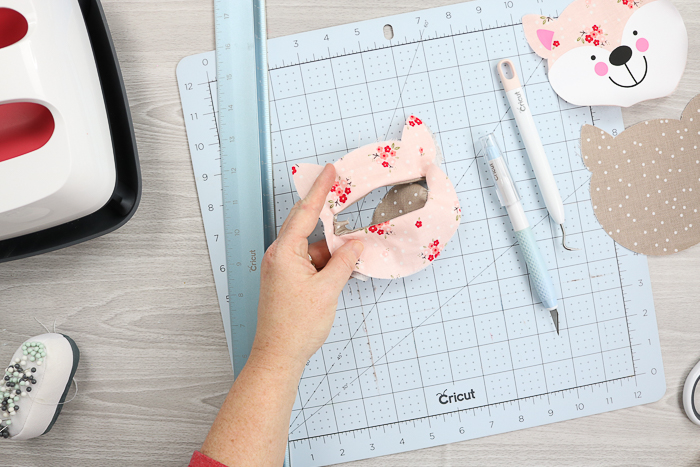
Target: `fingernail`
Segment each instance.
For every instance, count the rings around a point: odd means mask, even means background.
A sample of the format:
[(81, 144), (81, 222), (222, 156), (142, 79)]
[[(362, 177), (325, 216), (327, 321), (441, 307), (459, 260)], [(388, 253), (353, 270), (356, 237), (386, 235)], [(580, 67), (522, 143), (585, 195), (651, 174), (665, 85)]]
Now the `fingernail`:
[(363, 243), (358, 241), (354, 241), (352, 247), (353, 252), (359, 257), (361, 253), (362, 253), (364, 249), (364, 245)]

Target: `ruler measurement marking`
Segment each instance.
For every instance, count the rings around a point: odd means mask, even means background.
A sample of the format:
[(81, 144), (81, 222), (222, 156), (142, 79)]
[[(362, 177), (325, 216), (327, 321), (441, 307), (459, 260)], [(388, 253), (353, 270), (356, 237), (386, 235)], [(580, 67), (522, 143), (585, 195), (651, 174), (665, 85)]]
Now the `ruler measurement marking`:
[[(580, 386), (553, 391), (549, 393), (543, 393), (525, 397), (519, 399), (515, 399), (463, 409), (459, 409), (454, 411), (420, 417), (392, 422), (374, 425), (365, 428), (361, 428), (336, 432), (332, 434), (312, 436), (290, 440), (290, 443), (300, 443), (304, 441), (332, 437), (341, 434), (347, 434), (355, 432), (361, 432), (368, 429), (374, 429), (390, 427), (398, 425), (411, 423), (415, 425), (416, 422), (421, 422), (427, 419), (438, 417), (442, 415), (451, 415), (463, 413), (472, 412), (476, 415), (476, 409), (482, 410), (486, 408), (502, 406), (503, 410), (507, 410), (506, 404), (512, 405), (515, 403), (524, 402), (530, 399), (542, 398), (546, 395), (553, 395), (569, 393), (574, 389), (578, 388), (583, 389), (588, 389), (596, 387), (602, 387), (602, 382), (598, 382)], [(631, 375), (605, 381), (609, 383), (624, 382), (625, 380), (634, 381), (635, 375)], [(518, 413), (522, 410), (518, 408)]]
[(249, 356), (257, 320), (257, 304), (260, 285), (259, 269), (266, 246), (261, 234), (266, 235), (263, 204), (264, 194), (264, 168), (269, 155), (269, 145), (266, 137), (269, 133), (269, 125), (260, 123), (269, 121), (265, 64), (260, 61), (265, 56), (266, 44), (264, 28), (264, 11), (256, 7), (265, 5), (263, 0), (233, 2), (225, 0), (215, 0), (217, 81), (219, 109), (220, 142), (225, 229), (234, 368), (234, 376), (238, 375)]
[[(343, 53), (335, 56), (334, 58), (360, 54), (371, 51), (380, 50), (386, 48), (393, 48), (411, 44), (415, 44), (421, 42), (437, 40), (452, 36), (460, 36), (470, 34), (480, 33), (484, 31), (488, 31), (502, 29), (512, 28), (515, 25), (502, 25), (504, 26), (489, 27), (461, 33), (447, 34), (442, 37), (437, 37), (421, 36), (420, 38), (402, 43), (399, 43), (372, 48), (368, 47), (365, 51), (361, 49), (361, 41), (358, 41), (358, 46), (360, 47), (360, 51), (356, 52), (355, 51), (347, 52), (344, 47)], [(270, 66), (270, 71), (297, 66), (303, 64), (326, 60), (329, 58), (322, 58), (309, 60), (307, 59), (302, 63), (298, 57), (298, 61), (294, 63), (284, 64), (280, 66)], [(519, 21), (517, 24), (521, 24)]]

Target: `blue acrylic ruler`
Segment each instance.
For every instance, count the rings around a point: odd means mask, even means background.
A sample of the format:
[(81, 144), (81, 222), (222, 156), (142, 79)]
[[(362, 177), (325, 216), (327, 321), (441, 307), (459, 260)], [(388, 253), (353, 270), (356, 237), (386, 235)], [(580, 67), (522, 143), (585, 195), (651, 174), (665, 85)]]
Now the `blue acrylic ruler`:
[(220, 143), (229, 299), (234, 376), (238, 375), (248, 358), (255, 334), (260, 283), (260, 266), (265, 249), (272, 241), (275, 234), (271, 163), (265, 11), (265, 0), (215, 0), (216, 53)]

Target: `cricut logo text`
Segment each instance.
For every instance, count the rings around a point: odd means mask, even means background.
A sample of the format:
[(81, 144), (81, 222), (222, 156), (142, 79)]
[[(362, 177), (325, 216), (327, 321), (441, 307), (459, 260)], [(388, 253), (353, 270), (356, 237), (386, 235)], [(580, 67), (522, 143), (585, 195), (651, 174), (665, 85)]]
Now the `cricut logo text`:
[(254, 272), (258, 270), (257, 269), (256, 250), (250, 250), (251, 260), (250, 259), (250, 264), (248, 267), (250, 271), (250, 272)]
[(470, 400), (475, 398), (475, 392), (473, 389), (468, 392), (464, 393), (453, 393), (453, 395), (447, 395), (446, 390), (442, 393), (437, 393), (438, 400), (442, 405), (450, 403)]
[(519, 109), (521, 112), (525, 112), (527, 110), (522, 93), (523, 92), (517, 91), (519, 92), (515, 92), (515, 96), (517, 97), (519, 105)]

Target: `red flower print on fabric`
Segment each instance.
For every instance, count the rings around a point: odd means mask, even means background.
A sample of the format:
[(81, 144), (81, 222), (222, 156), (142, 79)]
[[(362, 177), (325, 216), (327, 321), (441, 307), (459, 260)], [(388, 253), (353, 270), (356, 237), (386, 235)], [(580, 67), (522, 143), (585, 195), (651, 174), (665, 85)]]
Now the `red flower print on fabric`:
[(292, 175), (295, 175), (297, 171), (296, 165), (292, 166)]
[(338, 177), (337, 181), (333, 185), (329, 193), (330, 197), (327, 202), (330, 204), (331, 209), (341, 205), (347, 202), (349, 196), (352, 192), (352, 188), (356, 187), (352, 183), (351, 178), (342, 177)]
[(438, 258), (441, 252), (442, 248), (440, 244), (439, 240), (435, 239), (427, 247), (423, 247), (422, 251), (419, 255), (421, 258), (430, 262)]
[(423, 124), (422, 120), (412, 115), (409, 118), (408, 123), (411, 127), (418, 126)]
[(397, 151), (401, 148), (395, 145), (395, 143), (391, 143), (391, 146), (379, 147), (377, 148), (377, 152), (368, 156), (381, 165), (382, 167), (392, 169), (399, 158), (397, 155)]
[(422, 221), (418, 220), (415, 225), (417, 229), (418, 228), (421, 228), (423, 224), (422, 225)]
[(556, 48), (560, 46), (560, 42), (558, 41), (554, 41), (552, 46), (554, 47), (552, 48)]
[(605, 46), (609, 43), (606, 38), (607, 35), (603, 29), (603, 28), (597, 25), (594, 25), (589, 28), (585, 29), (580, 32), (580, 36), (577, 40), (577, 42), (582, 42), (590, 44), (596, 46)]
[(642, 2), (639, 0), (618, 0), (617, 4), (622, 3), (623, 6), (627, 6), (630, 10), (636, 7), (640, 7), (640, 6)]
[(380, 236), (384, 236), (384, 238), (390, 235), (394, 235), (393, 227), (395, 226), (388, 221), (379, 224), (373, 225), (365, 229), (365, 233), (375, 233)]

